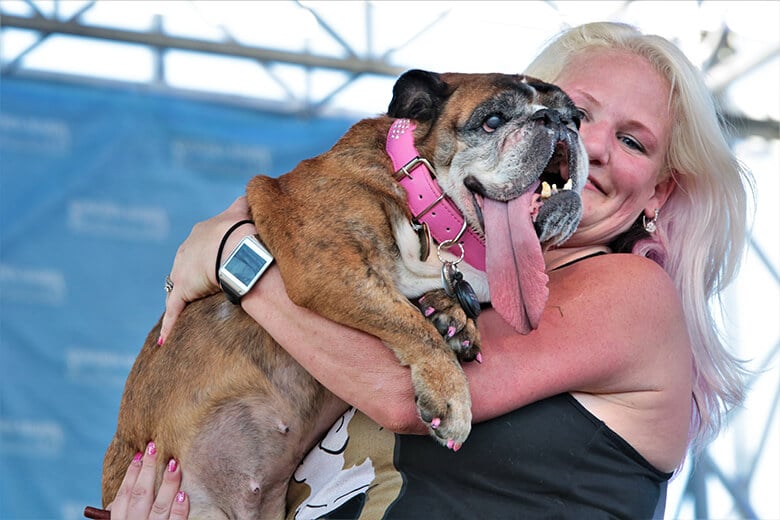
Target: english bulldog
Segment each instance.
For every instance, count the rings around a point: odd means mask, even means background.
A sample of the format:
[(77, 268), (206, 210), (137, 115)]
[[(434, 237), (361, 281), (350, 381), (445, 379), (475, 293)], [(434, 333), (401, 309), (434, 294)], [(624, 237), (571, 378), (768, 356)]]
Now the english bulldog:
[[(357, 122), (328, 152), (305, 161), (277, 179), (259, 175), (248, 182), (247, 197), (259, 237), (275, 257), (291, 301), (330, 319), (379, 337), (409, 369), (420, 415), (435, 440), (456, 450), (470, 433), (471, 418), (469, 389), (459, 361), (479, 359), (479, 337), (474, 324), (481, 305), (490, 302), (521, 334), (537, 326), (547, 295), (542, 249), (560, 244), (574, 232), (581, 215), (581, 192), (587, 176), (587, 156), (578, 134), (578, 111), (563, 91), (553, 85), (522, 75), (442, 73), (412, 70), (397, 79), (387, 114)], [(160, 323), (151, 331), (128, 377), (121, 402), (117, 429), (105, 456), (103, 472), (103, 505), (114, 499), (130, 459), (153, 439), (158, 449), (159, 479), (169, 458), (176, 458), (184, 468), (182, 488), (190, 495), (192, 518), (284, 518), (286, 485), (306, 452), (347, 407), (299, 366), (242, 308), (219, 294), (188, 304), (162, 348), (157, 345)]]

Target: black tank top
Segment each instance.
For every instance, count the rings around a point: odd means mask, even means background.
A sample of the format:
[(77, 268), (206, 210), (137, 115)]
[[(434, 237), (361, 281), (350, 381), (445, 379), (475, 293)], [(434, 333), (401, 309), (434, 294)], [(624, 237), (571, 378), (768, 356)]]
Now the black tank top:
[[(660, 493), (660, 485), (672, 476), (658, 471), (624, 440), (593, 415), (569, 394), (562, 394), (524, 407), (484, 423), (478, 424), (459, 452), (431, 449), (431, 439), (419, 436), (400, 436), (397, 453), (398, 467), (407, 476), (406, 491), (391, 510), (391, 518), (410, 518), (422, 511), (437, 511), (438, 518), (622, 518), (629, 519), (652, 518)], [(459, 499), (446, 501), (442, 507), (443, 498), (453, 496)]]
[[(392, 462), (382, 463), (378, 455), (364, 454), (357, 459), (340, 464), (346, 473), (350, 468), (372, 466), (372, 480), (330, 512), (320, 518), (454, 519), (600, 519), (604, 518), (637, 519), (652, 518), (662, 490), (671, 474), (657, 470), (623, 439), (581, 405), (574, 397), (567, 393), (544, 399), (488, 421), (475, 424), (468, 440), (457, 453), (440, 446), (427, 436), (403, 435), (365, 431), (372, 439), (367, 443), (360, 440), (362, 430), (371, 430), (371, 426), (351, 427), (349, 443), (361, 446), (360, 451), (372, 451), (381, 438), (392, 444)], [(374, 424), (358, 412), (356, 423)], [(395, 479), (387, 474), (394, 472), (401, 476)], [(314, 502), (325, 503), (321, 496)]]

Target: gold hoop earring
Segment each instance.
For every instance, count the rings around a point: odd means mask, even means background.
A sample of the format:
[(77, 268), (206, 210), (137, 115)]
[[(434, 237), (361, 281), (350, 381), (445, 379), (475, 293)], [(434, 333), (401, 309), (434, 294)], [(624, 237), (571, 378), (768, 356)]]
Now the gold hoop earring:
[(649, 233), (654, 233), (657, 229), (657, 222), (659, 214), (659, 210), (657, 207), (654, 211), (654, 216), (651, 221), (647, 221), (645, 214), (642, 215), (643, 225), (644, 229)]

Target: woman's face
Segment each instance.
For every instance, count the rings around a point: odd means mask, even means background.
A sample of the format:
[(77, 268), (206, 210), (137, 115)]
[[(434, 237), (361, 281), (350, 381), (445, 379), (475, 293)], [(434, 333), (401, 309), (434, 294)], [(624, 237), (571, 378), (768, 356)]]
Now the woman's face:
[(651, 219), (656, 208), (661, 208), (673, 189), (673, 180), (669, 175), (659, 182), (664, 163), (670, 136), (671, 120), (667, 107), (670, 86), (666, 79), (655, 71), (645, 59), (622, 51), (605, 50), (588, 52), (576, 57), (555, 83), (568, 93), (582, 113), (581, 135), (588, 153), (590, 162), (589, 178), (582, 194), (584, 210), (580, 225), (574, 236), (567, 242), (567, 246), (604, 244), (629, 228), (642, 212)]

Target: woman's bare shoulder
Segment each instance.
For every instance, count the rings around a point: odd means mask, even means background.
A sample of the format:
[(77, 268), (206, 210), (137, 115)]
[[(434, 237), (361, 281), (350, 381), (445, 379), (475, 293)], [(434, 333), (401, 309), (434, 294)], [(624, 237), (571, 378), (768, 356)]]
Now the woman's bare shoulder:
[(585, 259), (557, 272), (551, 274), (551, 290), (562, 291), (565, 298), (578, 294), (587, 294), (597, 298), (613, 301), (615, 297), (637, 299), (659, 298), (672, 303), (679, 300), (679, 294), (670, 276), (659, 264), (647, 258), (632, 254), (606, 254)]
[(609, 254), (583, 260), (551, 276), (550, 291), (550, 305), (558, 305), (570, 315), (578, 316), (578, 325), (585, 329), (589, 323), (616, 358), (622, 358), (626, 376), (634, 370), (644, 374), (649, 366), (671, 356), (681, 361), (690, 354), (685, 318), (679, 294), (670, 276), (654, 261), (637, 255), (627, 254)]

